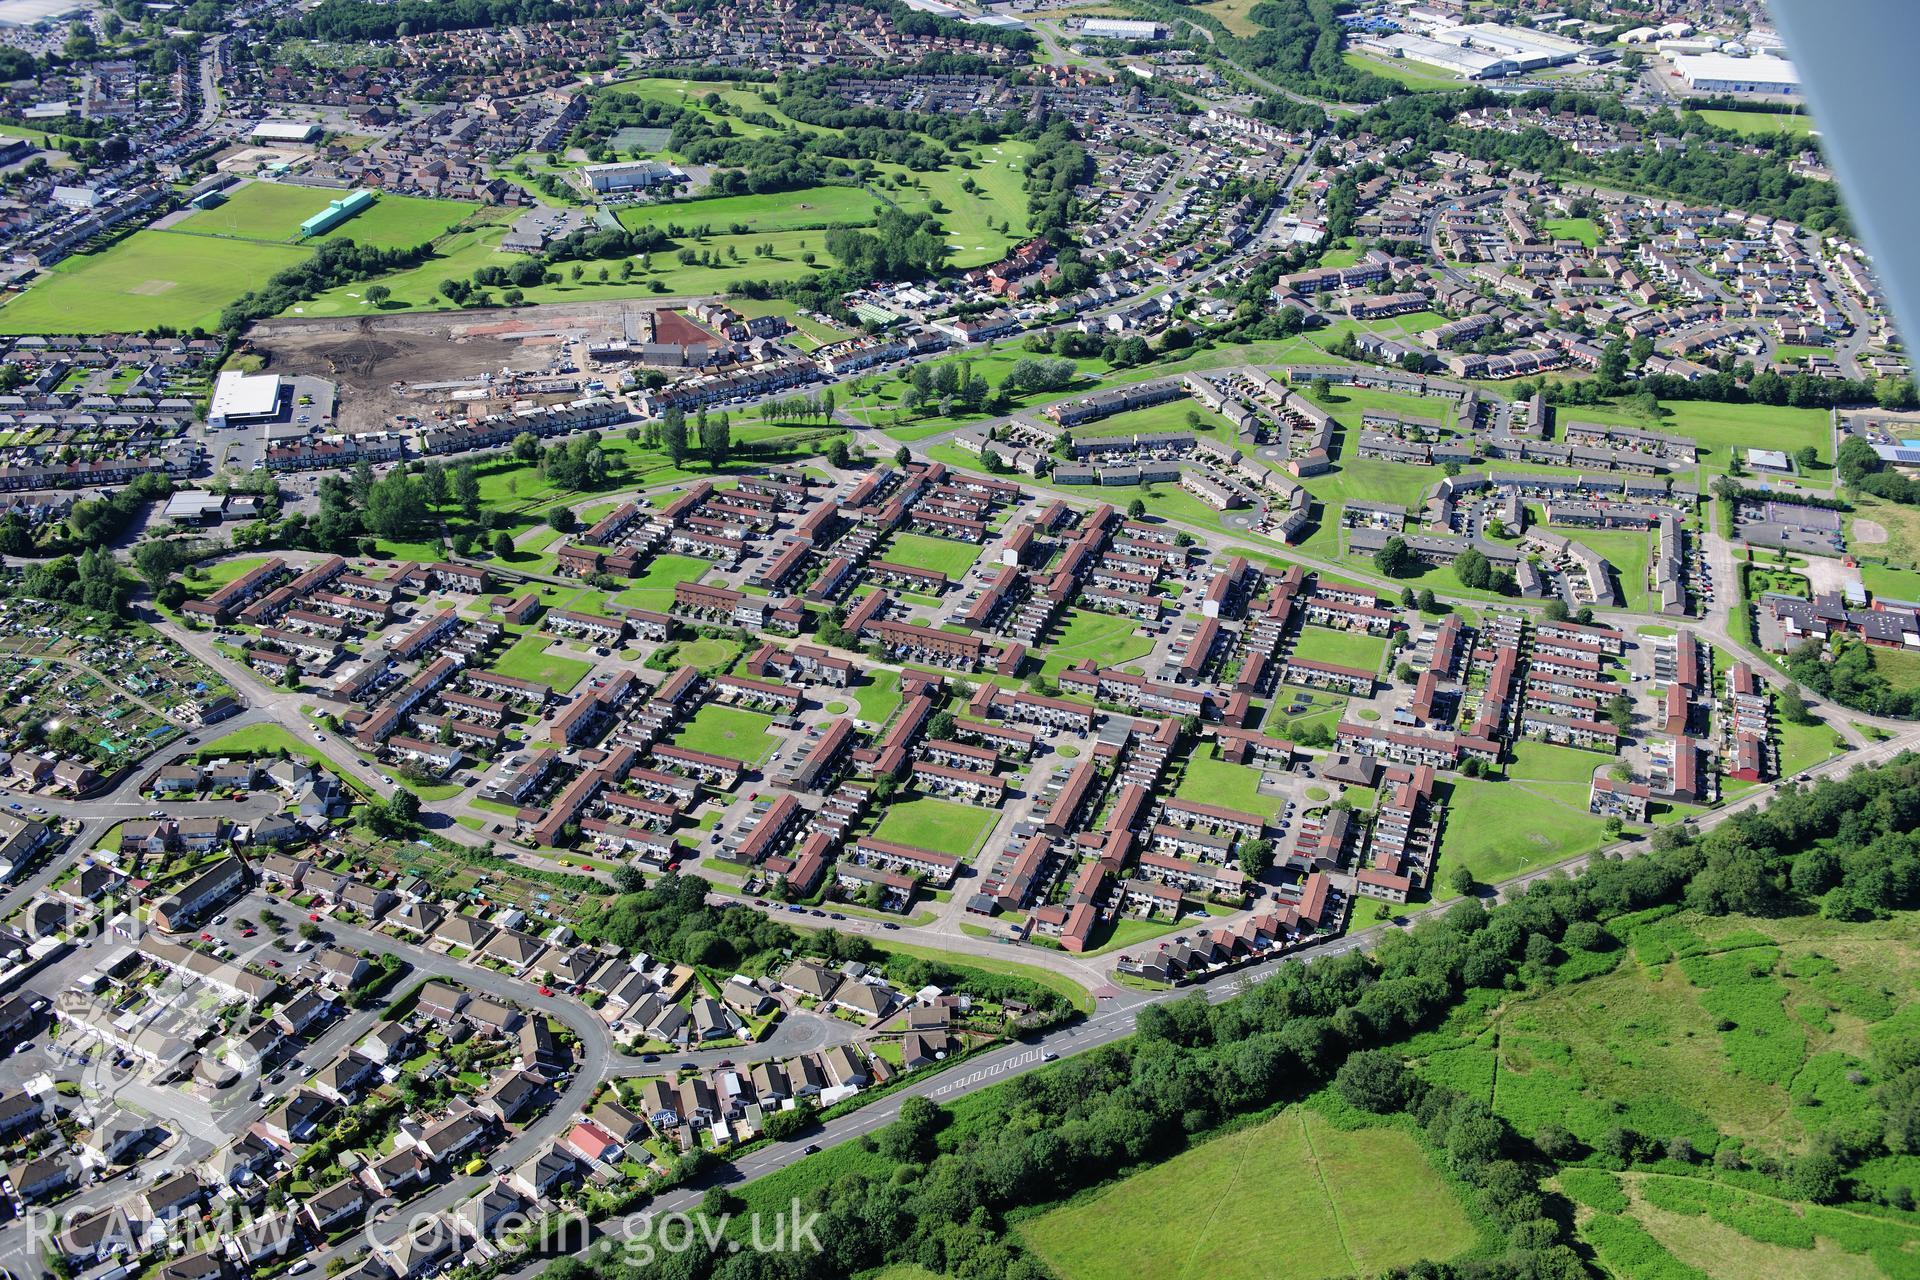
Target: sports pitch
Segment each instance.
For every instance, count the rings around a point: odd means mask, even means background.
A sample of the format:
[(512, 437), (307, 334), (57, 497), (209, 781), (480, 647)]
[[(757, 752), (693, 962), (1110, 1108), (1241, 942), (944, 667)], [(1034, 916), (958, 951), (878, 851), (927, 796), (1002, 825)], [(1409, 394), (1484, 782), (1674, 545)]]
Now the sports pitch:
[[(185, 216), (170, 229), (206, 236), (277, 243), (296, 243), (301, 223), (347, 193), (337, 190), (258, 181), (236, 188), (224, 203)], [(463, 221), (479, 206), (465, 202), (380, 194), (372, 205), (312, 241), (343, 239), (378, 248), (407, 248), (432, 241)]]
[(273, 275), (308, 258), (310, 251), (299, 247), (223, 240), (143, 229), (97, 253), (75, 255), (63, 261), (0, 310), (0, 334), (133, 332), (166, 326), (184, 330), (217, 328), (222, 310), (246, 292), (264, 286)]

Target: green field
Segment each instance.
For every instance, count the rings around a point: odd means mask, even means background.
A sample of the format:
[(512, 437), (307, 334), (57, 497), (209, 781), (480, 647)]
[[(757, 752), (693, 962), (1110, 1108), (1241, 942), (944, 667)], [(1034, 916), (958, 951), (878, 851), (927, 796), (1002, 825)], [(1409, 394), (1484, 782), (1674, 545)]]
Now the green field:
[(1805, 444), (1814, 446), (1823, 467), (1832, 464), (1832, 444), (1828, 413), (1824, 410), (1750, 404), (1732, 404), (1703, 401), (1675, 401), (1663, 406), (1667, 413), (1652, 419), (1617, 407), (1587, 406), (1565, 410), (1569, 419), (1618, 424), (1692, 438), (1699, 444), (1701, 469), (1711, 473), (1725, 472), (1732, 449), (1776, 449), (1792, 454)]
[(682, 582), (697, 582), (713, 564), (709, 561), (695, 557), (666, 553), (654, 556), (639, 577), (633, 580), (633, 584), (613, 597), (616, 603), (657, 612), (667, 612), (672, 603), (674, 586)]
[[(192, 213), (175, 224), (173, 230), (217, 237), (280, 243), (298, 243), (300, 223), (346, 193), (326, 188), (311, 188), (256, 180), (232, 191), (228, 199), (218, 206)], [(480, 206), (466, 202), (380, 194), (372, 206), (319, 236), (314, 241), (344, 239), (379, 248), (408, 248), (434, 240), (472, 215)]]
[(1338, 1129), (1311, 1108), (1294, 1107), (1263, 1124), (1210, 1141), (1088, 1197), (1019, 1223), (1020, 1235), (1062, 1280), (1271, 1280), (1373, 1275), (1423, 1259), (1443, 1261), (1473, 1249), (1478, 1237), (1460, 1202), (1411, 1137), (1395, 1128)]
[(1263, 795), (1257, 790), (1262, 772), (1254, 767), (1229, 763), (1219, 759), (1217, 746), (1210, 741), (1191, 755), (1175, 791), (1177, 797), (1230, 808), (1272, 819), (1285, 799), (1285, 795)]
[(678, 227), (687, 231), (703, 225), (716, 232), (797, 230), (841, 225), (862, 226), (874, 223), (882, 204), (862, 188), (850, 186), (819, 186), (801, 190), (622, 206), (617, 213), (621, 224), (629, 229)]
[(1121, 667), (1152, 652), (1152, 639), (1134, 635), (1139, 623), (1130, 616), (1105, 614), (1086, 610), (1068, 609), (1063, 626), (1046, 648), (1042, 669), (1043, 676), (1056, 677), (1060, 671), (1090, 658), (1100, 668)]
[(1810, 116), (1800, 114), (1710, 109), (1699, 111), (1700, 116), (1709, 123), (1717, 127), (1748, 135), (1767, 135), (1783, 132), (1805, 137), (1816, 128)]
[(1351, 632), (1309, 625), (1301, 628), (1294, 649), (1294, 656), (1301, 659), (1378, 672), (1385, 654), (1387, 642), (1385, 638), (1361, 632)]
[[(1583, 1190), (1608, 1178), (1627, 1205), (1622, 1214), (1594, 1213), (1581, 1216), (1578, 1233), (1595, 1247), (1598, 1262), (1619, 1274), (1702, 1275), (1721, 1280), (1769, 1280), (1788, 1275), (1800, 1280), (1893, 1280), (1907, 1276), (1920, 1235), (1909, 1223), (1773, 1196), (1761, 1191), (1709, 1185), (1701, 1179), (1638, 1171), (1617, 1178), (1594, 1170), (1561, 1175)], [(1638, 1227), (1688, 1273), (1669, 1269), (1669, 1261), (1651, 1253), (1633, 1228)]]
[(753, 766), (765, 760), (781, 742), (772, 732), (772, 717), (753, 711), (709, 702), (676, 732), (673, 742), (681, 748), (743, 761)]
[(862, 682), (851, 689), (859, 719), (875, 726), (884, 724), (898, 708), (902, 700), (899, 673), (883, 669), (867, 669), (862, 674)]
[(874, 838), (948, 854), (968, 861), (977, 853), (991, 832), (999, 816), (999, 811), (930, 797), (921, 797), (891, 804), (873, 834)]
[(1764, 920), (1682, 913), (1620, 929), (1619, 962), (1581, 981), (1546, 987), (1494, 1007), (1465, 1005), (1440, 1029), (1414, 1042), (1423, 1073), (1486, 1099), (1525, 1136), (1551, 1121), (1590, 1143), (1618, 1124), (1642, 1133), (1686, 1137), (1704, 1154), (1733, 1137), (1755, 1151), (1787, 1155), (1804, 1150), (1822, 1134), (1874, 1126), (1875, 1047), (1911, 1032), (1915, 986), (1920, 974), (1920, 914), (1899, 911), (1886, 920), (1852, 925), (1808, 915)]
[(1588, 248), (1598, 247), (1600, 235), (1599, 226), (1592, 218), (1543, 219), (1541, 226), (1552, 237), (1578, 240)]
[(1468, 82), (1439, 68), (1408, 60), (1398, 59), (1390, 61), (1355, 51), (1343, 53), (1343, 59), (1349, 67), (1395, 81), (1407, 88), (1417, 91), (1440, 91), (1461, 89), (1467, 86)]
[(216, 330), (223, 309), (248, 291), (264, 286), (274, 274), (305, 261), (310, 251), (292, 246), (232, 242), (143, 229), (96, 253), (75, 254), (57, 264), (22, 294), (0, 307), (0, 334), (130, 332), (162, 327)]
[[(816, 231), (713, 235), (702, 239), (688, 238), (667, 249), (634, 258), (635, 272), (628, 281), (618, 278), (619, 260), (582, 264), (583, 278), (575, 282), (570, 267), (554, 282), (522, 289), (525, 303), (574, 302), (723, 293), (735, 282), (753, 280), (776, 283), (794, 280), (826, 269), (834, 263), (824, 246), (825, 233)], [(437, 244), (436, 255), (416, 267), (329, 290), (293, 309), (293, 315), (332, 316), (362, 313), (364, 289), (375, 282), (386, 286), (392, 293), (383, 310), (446, 310), (452, 308), (438, 293), (442, 280), (470, 278), (482, 266), (510, 267), (526, 259), (526, 255), (497, 251), (507, 229), (496, 224), (460, 230)], [(712, 262), (684, 264), (677, 260), (681, 248), (712, 255)], [(486, 290), (490, 305), (501, 305), (504, 289)], [(756, 250), (771, 244), (773, 256), (760, 256)], [(802, 259), (807, 252), (817, 259), (811, 266)], [(608, 271), (607, 281), (597, 279), (602, 267)]]
[(1443, 830), (1435, 897), (1449, 897), (1448, 874), (1456, 867), (1465, 867), (1479, 883), (1496, 883), (1528, 869), (1593, 851), (1605, 843), (1604, 820), (1588, 812), (1588, 782), (1571, 780), (1572, 770), (1583, 764), (1588, 778), (1602, 758), (1593, 753), (1529, 742), (1517, 746), (1516, 759), (1507, 781), (1455, 778)]
[(956, 540), (902, 532), (896, 534), (875, 553), (874, 558), (910, 567), (945, 573), (950, 582), (959, 582), (976, 562), (984, 549), (982, 545)]
[(547, 647), (554, 642), (551, 636), (533, 631), (519, 639), (494, 662), (489, 669), (499, 674), (549, 685), (557, 694), (571, 691), (591, 670), (591, 663), (557, 654), (547, 654)]
[(1604, 557), (1615, 569), (1625, 608), (1637, 612), (1655, 612), (1648, 583), (1649, 564), (1652, 553), (1652, 534), (1628, 530), (1599, 530), (1568, 528), (1560, 530), (1578, 544), (1584, 545)]
[(1079, 438), (1091, 438), (1161, 432), (1187, 432), (1216, 439), (1231, 446), (1237, 443), (1236, 433), (1225, 419), (1189, 399), (1182, 399), (1126, 412), (1073, 428), (1072, 435)]
[[(877, 166), (906, 186), (888, 193), (903, 210), (927, 209), (936, 200), (947, 210), (936, 214), (947, 233), (952, 252), (949, 264), (963, 269), (996, 261), (1012, 246), (1027, 236), (1029, 228), (1025, 187), (1025, 162), (1033, 149), (1030, 143), (1008, 138), (1000, 142), (959, 149), (972, 162), (970, 169), (953, 164), (932, 172), (918, 172), (891, 165)], [(974, 193), (962, 189), (969, 180), (977, 187)]]

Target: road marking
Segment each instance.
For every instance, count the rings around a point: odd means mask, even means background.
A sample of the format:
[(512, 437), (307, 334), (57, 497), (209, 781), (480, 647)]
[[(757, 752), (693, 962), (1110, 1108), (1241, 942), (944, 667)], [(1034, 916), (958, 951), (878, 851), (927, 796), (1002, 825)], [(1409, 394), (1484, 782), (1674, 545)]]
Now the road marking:
[(1002, 1075), (1015, 1068), (1040, 1061), (1044, 1055), (1040, 1049), (1033, 1049), (1015, 1057), (998, 1062), (976, 1070), (963, 1077), (932, 1090), (930, 1096), (936, 1097), (966, 1090), (979, 1084)]

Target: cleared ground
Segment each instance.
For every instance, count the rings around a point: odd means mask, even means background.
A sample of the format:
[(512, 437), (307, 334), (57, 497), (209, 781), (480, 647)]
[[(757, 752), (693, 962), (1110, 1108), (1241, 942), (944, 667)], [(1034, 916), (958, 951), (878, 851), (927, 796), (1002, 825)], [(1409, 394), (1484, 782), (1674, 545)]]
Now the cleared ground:
[(1445, 1260), (1470, 1250), (1477, 1236), (1454, 1194), (1411, 1137), (1395, 1129), (1339, 1130), (1313, 1110), (1295, 1107), (1266, 1123), (1204, 1144), (1099, 1193), (1020, 1224), (1020, 1234), (1062, 1280), (1270, 1280), (1376, 1274), (1422, 1259)]

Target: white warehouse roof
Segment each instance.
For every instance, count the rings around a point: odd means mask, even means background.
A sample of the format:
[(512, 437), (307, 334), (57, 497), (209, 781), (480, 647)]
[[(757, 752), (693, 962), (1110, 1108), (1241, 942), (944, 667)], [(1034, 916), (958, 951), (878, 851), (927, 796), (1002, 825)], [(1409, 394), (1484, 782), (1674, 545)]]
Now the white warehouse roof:
[(1785, 86), (1797, 89), (1800, 83), (1798, 73), (1790, 61), (1772, 57), (1734, 57), (1719, 53), (1702, 53), (1680, 56), (1674, 60), (1675, 67), (1691, 86), (1706, 83), (1732, 83)]
[(250, 136), (254, 141), (303, 142), (316, 138), (321, 132), (320, 126), (314, 123), (275, 119), (261, 121), (253, 127)]
[(234, 372), (222, 372), (217, 376), (208, 415), (210, 421), (219, 422), (237, 418), (269, 417), (276, 411), (281, 379), (273, 375), (250, 375)]

